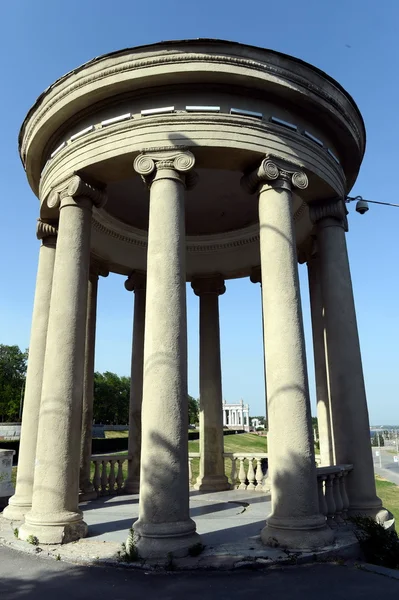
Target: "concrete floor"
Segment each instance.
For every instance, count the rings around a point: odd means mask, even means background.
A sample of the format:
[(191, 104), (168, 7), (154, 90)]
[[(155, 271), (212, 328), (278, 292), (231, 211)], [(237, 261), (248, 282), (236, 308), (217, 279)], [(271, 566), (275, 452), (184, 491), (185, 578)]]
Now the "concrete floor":
[[(190, 492), (190, 514), (197, 525), (197, 531), (201, 535), (203, 545), (224, 550), (225, 545), (244, 545), (250, 548), (253, 539), (260, 535), (261, 530), (265, 524), (265, 520), (270, 511), (270, 494), (235, 490), (213, 493)], [(109, 541), (121, 543), (125, 541), (130, 527), (138, 517), (138, 495), (103, 497), (94, 501), (83, 503), (79, 506), (84, 511), (84, 518), (89, 527), (89, 538), (94, 541)]]
[[(230, 491), (213, 493), (190, 492), (190, 514), (196, 523), (198, 532), (205, 547), (199, 556), (174, 559), (174, 567), (180, 569), (235, 569), (250, 565), (260, 568), (273, 564), (307, 562), (314, 560), (315, 555), (312, 551), (293, 553), (280, 548), (271, 548), (262, 544), (260, 534), (270, 510), (270, 495), (266, 493), (235, 490)], [(71, 544), (43, 546), (39, 542), (39, 547), (21, 541), (13, 534), (20, 524), (0, 518), (0, 541), (4, 544), (31, 554), (39, 552), (42, 557), (51, 556), (62, 560), (85, 564), (119, 565), (123, 542), (127, 540), (129, 529), (138, 517), (138, 495), (106, 496), (80, 505), (89, 528), (87, 537)], [(344, 525), (336, 527), (336, 539), (334, 544), (318, 553), (318, 558), (324, 560), (341, 556), (353, 558), (358, 557), (358, 548), (356, 540), (350, 528)], [(144, 563), (146, 567), (155, 568), (167, 566), (167, 556)], [(130, 565), (136, 568), (143, 568), (144, 564), (140, 561)]]

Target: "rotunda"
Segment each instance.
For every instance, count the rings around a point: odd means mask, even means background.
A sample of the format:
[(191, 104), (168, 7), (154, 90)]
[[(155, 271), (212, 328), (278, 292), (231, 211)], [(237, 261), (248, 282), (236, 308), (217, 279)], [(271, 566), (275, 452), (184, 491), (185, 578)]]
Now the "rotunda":
[(60, 78), (37, 99), (22, 125), (19, 141), (20, 156), (32, 191), (40, 201), (37, 233), (41, 244), (33, 318), (16, 491), (3, 515), (10, 519), (24, 519), (19, 537), (36, 536), (41, 543), (65, 543), (86, 535), (87, 529), (78, 502), (94, 494), (90, 476), (90, 438), (92, 418), (96, 300), (99, 275), (114, 272), (126, 277), (126, 288), (135, 293), (127, 492), (139, 492), (139, 518), (134, 527), (137, 548), (143, 558), (185, 553), (198, 539), (194, 521), (190, 518), (187, 449), (187, 370), (186, 281), (199, 297), (201, 438), (201, 459), (197, 490), (224, 490), (229, 487), (223, 464), (223, 426), (218, 299), (228, 279), (248, 277), (261, 284), (269, 421), (269, 463), (272, 509), (261, 535), (264, 543), (293, 548), (320, 548), (332, 542), (333, 534), (319, 505), (297, 263), (308, 264), (311, 303), (322, 465), (342, 465), (347, 477), (348, 512), (378, 516), (382, 508), (375, 487), (364, 382), (345, 236), (347, 229), (345, 199), (357, 177), (365, 149), (365, 129), (359, 110), (350, 95), (328, 75), (299, 59), (270, 50), (225, 41), (201, 39), (166, 42), (118, 51), (96, 58)]

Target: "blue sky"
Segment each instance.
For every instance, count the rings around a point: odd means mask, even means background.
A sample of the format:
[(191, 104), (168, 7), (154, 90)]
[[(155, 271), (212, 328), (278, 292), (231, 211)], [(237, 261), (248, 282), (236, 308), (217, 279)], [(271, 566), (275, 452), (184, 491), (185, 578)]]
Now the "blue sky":
[[(313, 0), (274, 2), (254, 0), (250, 2), (227, 1), (153, 0), (149, 2), (90, 0), (59, 2), (52, 0), (16, 0), (2, 5), (0, 48), (2, 56), (1, 131), (0, 140), (2, 195), (2, 283), (0, 297), (0, 343), (28, 346), (39, 242), (35, 239), (35, 222), (38, 215), (38, 202), (28, 186), (17, 152), (18, 131), (27, 111), (40, 93), (58, 77), (95, 56), (121, 48), (165, 40), (205, 37), (226, 39), (270, 48), (296, 56), (317, 66), (338, 80), (355, 99), (364, 117), (367, 133), (367, 150), (359, 178), (352, 192), (371, 199), (399, 203), (396, 175), (399, 167), (398, 62), (397, 24), (399, 20), (399, 3), (395, 0)], [(399, 260), (399, 209), (375, 206), (364, 216), (358, 215), (350, 204), (348, 242), (371, 421), (375, 424), (399, 424), (399, 328), (398, 324)], [(251, 414), (264, 414), (264, 399), (260, 299), (259, 287), (246, 280), (227, 282), (227, 292), (220, 299), (223, 382), (224, 396), (229, 403), (242, 398), (250, 404)], [(99, 298), (96, 369), (129, 374), (133, 301), (132, 294), (125, 291), (121, 276), (112, 275), (100, 282)], [(189, 392), (198, 396), (198, 298), (188, 289)], [(306, 266), (301, 265), (300, 272), (310, 385), (314, 415), (314, 382)]]

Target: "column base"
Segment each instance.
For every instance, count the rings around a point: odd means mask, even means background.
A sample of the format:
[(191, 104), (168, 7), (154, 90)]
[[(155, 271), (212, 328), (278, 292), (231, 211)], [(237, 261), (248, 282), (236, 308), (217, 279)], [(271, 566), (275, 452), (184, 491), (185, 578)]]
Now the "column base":
[(194, 486), (194, 489), (205, 492), (213, 492), (229, 490), (233, 487), (230, 485), (226, 476), (220, 475), (222, 476), (210, 476), (198, 477), (196, 482)]
[(28, 513), (26, 517), (25, 522), (19, 529), (19, 539), (25, 541), (29, 541), (30, 536), (36, 537), (40, 544), (64, 544), (78, 540), (87, 535), (88, 528), (86, 523), (83, 521), (81, 513), (46, 514), (43, 522)]
[(381, 524), (391, 520), (393, 516), (391, 512), (383, 507), (381, 502), (376, 506), (371, 506), (368, 504), (367, 506), (357, 505), (358, 506), (351, 505), (348, 510), (348, 517), (355, 517), (359, 516), (370, 517), (375, 520)]
[(331, 545), (334, 540), (334, 533), (326, 524), (325, 518), (321, 515), (316, 515), (313, 517), (301, 518), (285, 518), (271, 517), (267, 519), (266, 525), (261, 532), (261, 539), (263, 543), (268, 546), (286, 548), (292, 550), (313, 550)]
[(194, 520), (189, 519), (188, 521), (169, 523), (165, 523), (155, 524), (136, 522), (133, 527), (134, 533), (134, 544), (141, 558), (159, 558), (166, 559), (171, 556), (176, 558), (187, 556), (191, 547), (202, 542), (200, 536), (196, 533)]
[(79, 487), (79, 502), (87, 501), (95, 499), (99, 496), (98, 495), (94, 488), (93, 484), (91, 482), (88, 478), (81, 481)]
[(140, 488), (140, 480), (137, 476), (137, 478), (128, 479), (124, 482), (123, 489), (124, 493), (129, 494), (139, 494)]
[(30, 501), (27, 500), (29, 499), (19, 498), (16, 495), (9, 497), (8, 504), (4, 509), (1, 516), (8, 520), (13, 521), (20, 521), (24, 520), (26, 514), (31, 511), (32, 506)]
[(94, 500), (98, 498), (98, 496), (97, 492), (93, 489), (92, 491), (80, 491), (79, 494), (79, 503), (82, 502), (87, 501)]

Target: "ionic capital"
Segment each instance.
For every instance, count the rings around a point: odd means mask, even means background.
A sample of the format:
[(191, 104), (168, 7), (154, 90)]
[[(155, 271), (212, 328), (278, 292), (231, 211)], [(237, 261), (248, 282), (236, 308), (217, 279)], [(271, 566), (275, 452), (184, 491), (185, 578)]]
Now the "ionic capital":
[(299, 167), (293, 164), (272, 155), (267, 154), (265, 158), (257, 168), (243, 176), (241, 180), (241, 184), (249, 193), (253, 194), (259, 190), (260, 185), (267, 184), (271, 187), (291, 190), (292, 188), (305, 189), (308, 185), (308, 179), (306, 173)]
[(188, 190), (195, 186), (197, 179), (197, 174), (192, 171), (195, 163), (195, 156), (188, 150), (184, 150), (180, 149), (167, 149), (144, 152), (137, 156), (133, 165), (136, 172), (140, 175), (147, 186), (150, 187), (153, 181), (166, 178), (180, 180)]
[(70, 179), (63, 183), (62, 187), (53, 189), (50, 193), (47, 200), (47, 204), (49, 208), (54, 208), (61, 207), (71, 199), (78, 204), (85, 199), (89, 201), (98, 208), (101, 208), (106, 202), (107, 197), (104, 191), (85, 181), (79, 175), (73, 175)]
[(343, 227), (346, 232), (348, 230), (347, 215), (348, 211), (342, 198), (332, 199), (309, 204), (309, 213), (311, 221), (315, 224), (317, 223), (322, 226), (331, 224), (332, 223)]
[(222, 275), (216, 274), (218, 275), (206, 276), (201, 276), (193, 278), (191, 285), (194, 292), (197, 296), (201, 296), (207, 294), (213, 294), (220, 295), (224, 294), (226, 290), (223, 277)]
[(58, 232), (57, 228), (55, 226), (48, 223), (39, 218), (37, 221), (36, 235), (38, 240), (42, 240), (46, 238), (52, 237), (56, 237)]
[(262, 284), (261, 266), (256, 266), (258, 267), (254, 267), (251, 269), (250, 280), (253, 283), (258, 283)]
[(137, 271), (133, 271), (125, 282), (125, 289), (128, 291), (132, 291), (136, 292), (138, 291), (142, 291), (146, 289), (146, 275), (138, 272)]
[(91, 259), (90, 266), (89, 274), (89, 278), (92, 280), (93, 279), (98, 280), (99, 276), (106, 277), (109, 275), (109, 270), (102, 264), (97, 261), (98, 260)]

